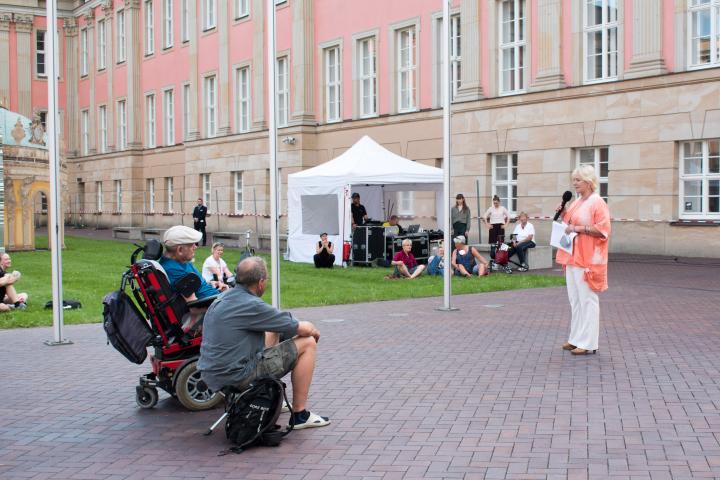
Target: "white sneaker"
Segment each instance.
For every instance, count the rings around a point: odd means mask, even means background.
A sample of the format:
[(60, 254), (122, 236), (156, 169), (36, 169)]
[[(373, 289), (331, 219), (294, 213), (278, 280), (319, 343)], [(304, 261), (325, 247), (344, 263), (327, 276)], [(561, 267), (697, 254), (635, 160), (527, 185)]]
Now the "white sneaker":
[(290, 411), (290, 409), (288, 404), (284, 399), (282, 404), (281, 411), (282, 413), (286, 413)]

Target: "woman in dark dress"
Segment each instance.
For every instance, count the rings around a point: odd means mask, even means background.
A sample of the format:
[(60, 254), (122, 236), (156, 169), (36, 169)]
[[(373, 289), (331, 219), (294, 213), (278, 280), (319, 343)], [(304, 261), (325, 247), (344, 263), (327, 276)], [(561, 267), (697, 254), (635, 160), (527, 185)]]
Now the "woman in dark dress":
[(320, 240), (317, 244), (316, 249), (316, 253), (314, 256), (314, 263), (316, 268), (332, 268), (335, 260), (335, 255), (333, 254), (334, 248), (333, 244), (328, 239), (327, 233), (322, 233), (320, 236)]

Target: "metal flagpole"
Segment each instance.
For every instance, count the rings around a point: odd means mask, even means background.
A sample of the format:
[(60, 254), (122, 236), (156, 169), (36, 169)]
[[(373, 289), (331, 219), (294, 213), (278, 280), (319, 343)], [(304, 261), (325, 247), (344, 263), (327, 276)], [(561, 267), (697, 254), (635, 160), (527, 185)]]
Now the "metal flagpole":
[(449, 56), (449, 23), (450, 19), (449, 10), (449, 0), (443, 0), (442, 45), (442, 75), (443, 107), (443, 194), (444, 224), (443, 228), (444, 232), (444, 297), (442, 311), (458, 310), (451, 307), (452, 274), (451, 263), (451, 254), (454, 246), (451, 239), (450, 194), (450, 119), (450, 108), (451, 94)]
[(277, 148), (276, 89), (276, 74), (275, 19), (276, 15), (275, 6), (275, 0), (267, 0), (266, 5), (267, 10), (268, 52), (268, 116), (270, 171), (270, 228), (271, 266), (272, 296), (272, 306), (280, 309), (280, 289), (278, 219), (278, 190), (277, 167)]
[(57, 0), (47, 0), (46, 4), (47, 26), (45, 41), (47, 52), (47, 57), (51, 60), (45, 63), (48, 67), (48, 93), (47, 132), (50, 175), (50, 194), (49, 223), (48, 227), (51, 255), (53, 312), (53, 340), (43, 342), (47, 345), (60, 345), (73, 343), (63, 337), (62, 270), (60, 228), (62, 215), (60, 201), (60, 161), (56, 134), (58, 113), (57, 104), (57, 75), (58, 69), (56, 51), (57, 53)]

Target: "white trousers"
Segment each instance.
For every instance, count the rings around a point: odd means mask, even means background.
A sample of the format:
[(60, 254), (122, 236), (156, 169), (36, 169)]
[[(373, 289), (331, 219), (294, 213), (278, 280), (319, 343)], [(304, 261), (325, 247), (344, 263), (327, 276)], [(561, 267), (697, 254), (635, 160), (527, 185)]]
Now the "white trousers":
[(566, 280), (569, 300), (572, 315), (568, 342), (576, 347), (588, 350), (594, 350), (598, 349), (599, 331), (599, 301), (597, 293), (592, 290), (584, 279), (584, 269), (569, 265), (566, 268)]

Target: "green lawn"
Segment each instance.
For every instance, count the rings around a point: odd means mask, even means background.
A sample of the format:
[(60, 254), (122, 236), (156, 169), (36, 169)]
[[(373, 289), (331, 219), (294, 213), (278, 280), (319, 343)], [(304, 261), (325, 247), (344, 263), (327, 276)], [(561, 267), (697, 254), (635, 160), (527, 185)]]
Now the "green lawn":
[[(317, 306), (436, 296), (443, 296), (443, 285), (440, 277), (421, 277), (411, 282), (406, 280), (387, 281), (383, 278), (391, 269), (357, 267), (344, 269), (318, 270), (307, 264), (296, 264), (282, 261), (281, 266), (282, 288), (281, 304), (285, 308)], [(64, 298), (81, 300), (83, 308), (79, 310), (65, 311), (64, 320), (66, 324), (101, 322), (102, 302), (104, 295), (119, 287), (121, 274), (126, 270), (133, 247), (130, 243), (110, 240), (101, 241), (68, 236), (66, 240), (66, 248), (62, 253)], [(30, 296), (28, 310), (0, 315), (0, 328), (47, 326), (52, 324), (51, 310), (44, 310), (45, 303), (52, 298), (51, 287), (50, 252), (46, 250), (12, 253), (12, 268), (21, 271), (22, 277), (17, 285), (18, 291), (28, 292)], [(562, 276), (546, 276), (526, 274), (495, 274), (481, 279), (453, 278), (453, 294), (460, 294), (564, 285)], [(223, 256), (230, 267), (240, 258), (238, 250), (228, 248)], [(196, 264), (199, 268), (209, 252), (209, 247), (201, 247), (196, 253)], [(47, 237), (38, 237), (38, 248), (47, 248)], [(269, 301), (270, 286), (264, 298)]]

